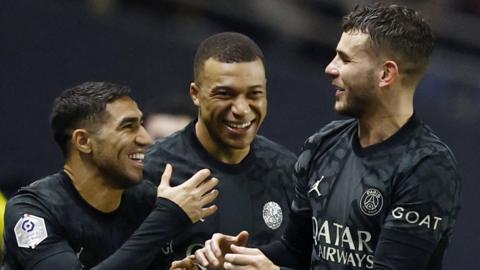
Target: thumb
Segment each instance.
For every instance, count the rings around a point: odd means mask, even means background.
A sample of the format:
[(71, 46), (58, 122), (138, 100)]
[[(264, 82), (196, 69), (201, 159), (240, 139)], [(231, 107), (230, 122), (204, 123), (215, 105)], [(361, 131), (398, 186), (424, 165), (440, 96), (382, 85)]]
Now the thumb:
[(249, 234), (247, 231), (242, 231), (236, 236), (237, 238), (237, 243), (235, 243), (239, 246), (246, 246), (247, 242), (248, 242)]
[(159, 185), (159, 186), (166, 187), (170, 187), (170, 181), (172, 173), (172, 166), (168, 163), (167, 163), (164, 171), (161, 177), (161, 181)]

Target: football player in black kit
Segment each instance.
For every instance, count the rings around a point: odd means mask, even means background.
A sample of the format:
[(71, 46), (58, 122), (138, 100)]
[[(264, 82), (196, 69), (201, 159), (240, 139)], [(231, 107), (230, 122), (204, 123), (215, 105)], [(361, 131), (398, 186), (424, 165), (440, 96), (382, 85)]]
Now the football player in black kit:
[(39, 180), (20, 190), (8, 203), (5, 216), (6, 269), (32, 269), (36, 270), (67, 269), (150, 269), (153, 259), (160, 255), (163, 244), (194, 223), (216, 211), (216, 206), (205, 206), (214, 200), (218, 192), (212, 189), (219, 181), (209, 177), (210, 173), (207, 169), (201, 170), (180, 186), (170, 187), (169, 183), (172, 172), (171, 164), (167, 166), (158, 189), (149, 181), (142, 181), (144, 152), (152, 141), (141, 123), (142, 114), (133, 100), (129, 96), (129, 88), (111, 83), (99, 82), (87, 82), (67, 90), (55, 100), (51, 117), (51, 124), (55, 140), (60, 146), (65, 156), (65, 162), (63, 170)]
[(456, 162), (450, 150), (414, 112), (413, 97), (417, 86), (426, 70), (433, 47), (433, 38), (429, 26), (414, 10), (396, 5), (374, 5), (355, 9), (343, 19), (343, 33), (336, 49), (336, 55), (324, 71), (330, 76), (335, 90), (335, 110), (354, 119), (332, 122), (308, 139), (295, 167), (296, 191), (290, 222), (281, 241), (256, 249), (238, 246), (238, 237), (243, 237), (244, 231), (236, 237), (216, 234), (206, 243), (205, 248), (196, 252), (196, 260), (203, 265), (220, 265), (218, 258), (226, 251), (224, 269), (279, 269), (278, 265), (299, 266), (301, 254), (311, 254), (311, 269), (332, 270), (358, 269), (433, 270), (441, 269), (442, 257), (450, 239), (459, 208), (461, 181), (457, 173)]
[(251, 238), (250, 244), (255, 246), (266, 244), (275, 239), (280, 239), (286, 225), (293, 196), (293, 184), (291, 176), (296, 158), (292, 152), (256, 133), (267, 114), (267, 93), (264, 60), (263, 54), (257, 45), (250, 38), (238, 33), (227, 32), (213, 35), (202, 42), (197, 51), (194, 62), (194, 81), (190, 86), (190, 95), (194, 103), (198, 108), (198, 117), (184, 129), (169, 137), (154, 144), (145, 157), (145, 178), (157, 181), (167, 161), (173, 165), (176, 173), (172, 178), (172, 184), (181, 184), (185, 177), (200, 168), (209, 168), (214, 176), (220, 180), (218, 187), (219, 195), (217, 199), (218, 211), (204, 222), (198, 223), (181, 234), (164, 251), (172, 258), (164, 264), (167, 269), (173, 260), (182, 259), (191, 254), (216, 232), (235, 234), (245, 229), (249, 230)]

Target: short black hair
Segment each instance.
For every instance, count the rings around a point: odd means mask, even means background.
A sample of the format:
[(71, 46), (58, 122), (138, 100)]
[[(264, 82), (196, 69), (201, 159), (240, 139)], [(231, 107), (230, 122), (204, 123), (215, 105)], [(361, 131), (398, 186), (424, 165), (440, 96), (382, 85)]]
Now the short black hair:
[(344, 17), (342, 27), (344, 32), (358, 31), (368, 34), (370, 38), (372, 47), (383, 52), (389, 53), (394, 57), (402, 64), (399, 68), (404, 74), (417, 76), (423, 74), (427, 67), (433, 50), (434, 42), (434, 38), (431, 30), (425, 19), (421, 17), (419, 13), (410, 8), (392, 4), (387, 4), (378, 3), (361, 8), (358, 6), (349, 14)]
[(263, 53), (256, 43), (250, 38), (242, 34), (234, 32), (222, 32), (209, 37), (200, 44), (195, 55), (194, 64), (194, 77), (195, 83), (199, 84), (199, 78), (205, 62), (210, 58), (223, 63), (232, 63), (249, 62), (254, 61), (258, 58), (262, 60), (263, 65), (265, 66)]
[(86, 82), (65, 90), (60, 96), (55, 99), (50, 117), (50, 123), (54, 138), (60, 147), (64, 155), (67, 156), (69, 151), (69, 142), (71, 138), (73, 130), (85, 121), (88, 121), (93, 124), (103, 121), (105, 115), (106, 105), (122, 97), (130, 97), (130, 88), (125, 86), (108, 82)]

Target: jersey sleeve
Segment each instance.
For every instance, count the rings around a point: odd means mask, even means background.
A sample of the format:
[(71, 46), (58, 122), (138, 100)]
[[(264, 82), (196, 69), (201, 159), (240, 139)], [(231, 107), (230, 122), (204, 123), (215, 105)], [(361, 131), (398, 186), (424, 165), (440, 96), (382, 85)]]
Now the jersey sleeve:
[[(61, 227), (54, 218), (46, 210), (42, 210), (38, 203), (36, 207), (33, 203), (21, 202), (14, 201), (8, 205), (6, 216), (6, 229), (5, 238), (7, 246), (7, 252), (21, 265), (22, 269), (58, 269), (58, 262), (62, 260), (63, 269), (81, 269), (81, 265), (73, 250), (62, 236)], [(150, 214), (129, 239), (114, 253), (91, 269), (146, 269), (158, 254), (163, 245), (191, 225), (191, 221), (185, 212), (173, 202), (162, 198), (158, 198), (155, 207)]]
[(14, 198), (8, 203), (5, 215), (5, 239), (6, 249), (9, 255), (14, 255), (16, 261), (25, 269), (32, 269), (37, 263), (50, 257), (56, 254), (67, 252), (73, 253), (73, 250), (65, 240), (61, 237), (61, 227), (49, 211), (44, 208), (41, 203), (30, 197), (23, 196), (18, 199)]
[(334, 136), (344, 129), (345, 125), (351, 122), (333, 121), (308, 138), (305, 142), (301, 153), (297, 160), (294, 169), (295, 191), (295, 198), (292, 206), (297, 213), (302, 213), (302, 215), (307, 215), (311, 218), (312, 211), (309, 196), (308, 194), (310, 189), (308, 181), (312, 169), (312, 165), (317, 157), (321, 156), (328, 148), (331, 144), (335, 142)]
[(307, 214), (311, 217), (311, 207), (308, 195), (308, 188), (309, 190), (308, 181), (308, 176), (310, 168), (310, 164), (312, 159), (313, 153), (313, 149), (306, 144), (304, 150), (299, 157), (294, 167), (294, 171), (293, 175), (295, 186), (295, 195), (292, 206), (292, 210), (298, 213), (303, 213)]
[(418, 162), (416, 166), (405, 175), (400, 175), (393, 189), (392, 206), (384, 222), (375, 253), (376, 267), (380, 269), (423, 269), (429, 263), (431, 256), (441, 256), (451, 234), (459, 208), (461, 181), (457, 173), (454, 159), (446, 152), (443, 152), (427, 156)]
[(109, 269), (145, 269), (150, 265), (157, 255), (161, 254), (160, 249), (164, 247), (167, 242), (171, 240), (180, 233), (188, 228), (192, 224), (190, 219), (186, 213), (177, 205), (172, 201), (162, 198), (158, 198), (154, 209), (134, 234), (123, 244), (121, 248), (108, 258), (92, 269), (98, 270)]

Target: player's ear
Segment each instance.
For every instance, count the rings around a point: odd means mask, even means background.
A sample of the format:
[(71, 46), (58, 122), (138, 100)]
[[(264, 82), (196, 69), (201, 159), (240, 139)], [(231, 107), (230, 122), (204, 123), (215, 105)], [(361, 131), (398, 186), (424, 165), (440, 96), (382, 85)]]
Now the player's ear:
[(89, 154), (92, 152), (91, 143), (90, 133), (85, 129), (75, 129), (72, 133), (72, 141), (73, 147), (74, 147), (80, 152), (81, 152), (85, 154)]
[(398, 64), (394, 61), (389, 60), (384, 63), (383, 66), (381, 73), (379, 84), (380, 87), (383, 87), (391, 85), (396, 82), (397, 79), (399, 75)]
[(199, 90), (200, 90), (198, 86), (197, 86), (195, 82), (192, 82), (190, 85), (190, 95), (193, 102), (196, 106), (199, 106), (199, 99), (198, 101)]

